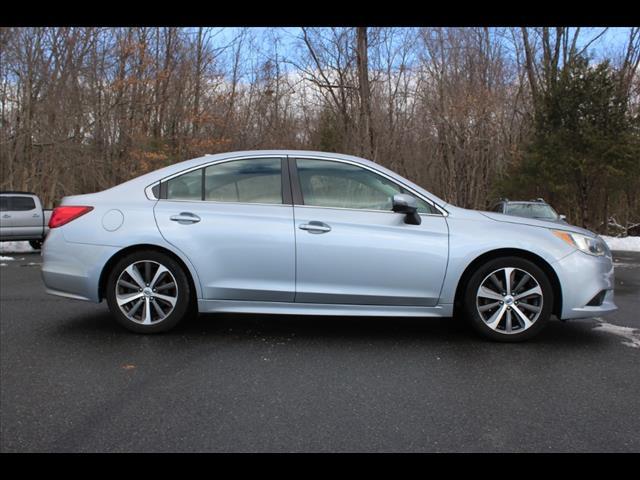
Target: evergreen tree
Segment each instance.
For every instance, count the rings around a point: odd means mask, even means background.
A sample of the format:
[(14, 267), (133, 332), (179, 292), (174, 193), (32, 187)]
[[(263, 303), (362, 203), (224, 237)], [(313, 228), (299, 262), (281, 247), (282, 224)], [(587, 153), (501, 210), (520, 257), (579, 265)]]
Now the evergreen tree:
[(597, 202), (605, 202), (597, 209), (607, 215), (607, 204), (611, 196), (622, 192), (626, 179), (637, 182), (640, 171), (638, 132), (638, 120), (628, 113), (628, 100), (621, 92), (616, 72), (607, 61), (591, 67), (587, 58), (579, 57), (562, 68), (557, 82), (540, 98), (531, 141), (525, 150), (523, 161), (515, 173), (518, 181), (507, 186), (511, 193), (524, 192), (534, 195), (547, 194), (557, 206), (564, 207), (571, 205), (578, 206), (572, 221), (586, 227), (597, 227), (592, 211)]

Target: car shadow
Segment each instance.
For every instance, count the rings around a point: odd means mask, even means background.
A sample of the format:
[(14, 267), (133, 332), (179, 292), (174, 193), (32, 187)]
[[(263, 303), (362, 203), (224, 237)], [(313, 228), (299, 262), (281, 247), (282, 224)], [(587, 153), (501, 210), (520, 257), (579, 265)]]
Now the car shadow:
[[(463, 319), (451, 318), (368, 317), (311, 316), (254, 314), (200, 314), (187, 319), (170, 332), (154, 335), (135, 334), (126, 330), (111, 319), (109, 312), (105, 308), (105, 312), (75, 315), (56, 325), (55, 334), (65, 337), (76, 336), (101, 342), (106, 336), (111, 340), (135, 343), (142, 338), (161, 343), (179, 340), (182, 345), (186, 341), (198, 343), (209, 343), (224, 339), (236, 342), (254, 342), (257, 337), (265, 341), (276, 341), (295, 339), (317, 342), (324, 341), (331, 343), (342, 341), (367, 343), (376, 342), (391, 342), (396, 345), (406, 343), (461, 345), (495, 345), (495, 349), (508, 344), (486, 340), (477, 335)], [(596, 324), (596, 320), (584, 320), (563, 322), (553, 319), (538, 336), (520, 345), (534, 346), (583, 347), (607, 344), (607, 337), (593, 329)]]

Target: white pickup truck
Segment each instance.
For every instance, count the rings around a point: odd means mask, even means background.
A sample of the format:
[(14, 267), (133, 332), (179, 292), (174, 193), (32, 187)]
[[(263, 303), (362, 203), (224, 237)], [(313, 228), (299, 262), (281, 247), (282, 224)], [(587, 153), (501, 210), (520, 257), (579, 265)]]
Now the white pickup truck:
[(25, 240), (29, 242), (32, 248), (39, 249), (49, 230), (48, 224), (53, 210), (43, 209), (41, 202), (37, 195), (29, 192), (9, 191), (0, 191), (0, 242), (9, 241), (20, 241)]

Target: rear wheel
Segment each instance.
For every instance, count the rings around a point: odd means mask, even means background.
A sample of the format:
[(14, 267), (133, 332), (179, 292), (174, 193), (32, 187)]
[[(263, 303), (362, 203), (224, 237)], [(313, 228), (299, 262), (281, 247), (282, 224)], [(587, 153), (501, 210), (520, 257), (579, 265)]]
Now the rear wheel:
[(527, 340), (538, 334), (549, 320), (553, 304), (553, 290), (550, 282), (544, 271), (531, 261), (517, 257), (507, 257), (490, 261), (478, 268), (467, 284), (464, 302), (465, 313), (475, 330), (487, 338), (498, 341), (511, 342)]
[(116, 321), (129, 330), (140, 333), (155, 333), (167, 331), (174, 327), (188, 314), (191, 296), (189, 283), (185, 272), (177, 262), (167, 255), (153, 251), (140, 251), (126, 256), (113, 267), (107, 280), (106, 289), (106, 297), (111, 312)]

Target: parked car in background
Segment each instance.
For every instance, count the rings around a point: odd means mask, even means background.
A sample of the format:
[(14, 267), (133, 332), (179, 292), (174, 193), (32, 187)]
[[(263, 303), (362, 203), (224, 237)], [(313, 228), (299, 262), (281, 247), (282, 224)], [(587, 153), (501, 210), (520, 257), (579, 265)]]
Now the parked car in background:
[(40, 249), (43, 241), (49, 230), (48, 224), (53, 210), (42, 208), (42, 203), (36, 194), (30, 192), (12, 191), (0, 191), (0, 241), (28, 241), (33, 249)]
[(98, 193), (64, 197), (52, 215), (49, 234), (43, 246), (42, 276), (48, 293), (97, 303), (105, 298), (115, 320), (130, 330), (146, 334), (170, 330), (192, 311), (284, 314), (449, 317), (459, 312), (483, 336), (503, 342), (529, 339), (542, 329), (553, 314), (562, 319), (598, 316), (615, 311), (612, 255), (602, 239), (588, 230), (548, 221), (469, 210), (454, 206), (379, 164), (354, 156), (310, 151), (268, 150), (209, 155), (168, 166)]
[(555, 222), (564, 224), (568, 224), (565, 216), (559, 214), (547, 203), (541, 198), (528, 201), (512, 201), (508, 199), (502, 199), (493, 206), (490, 211), (511, 215), (542, 220)]

